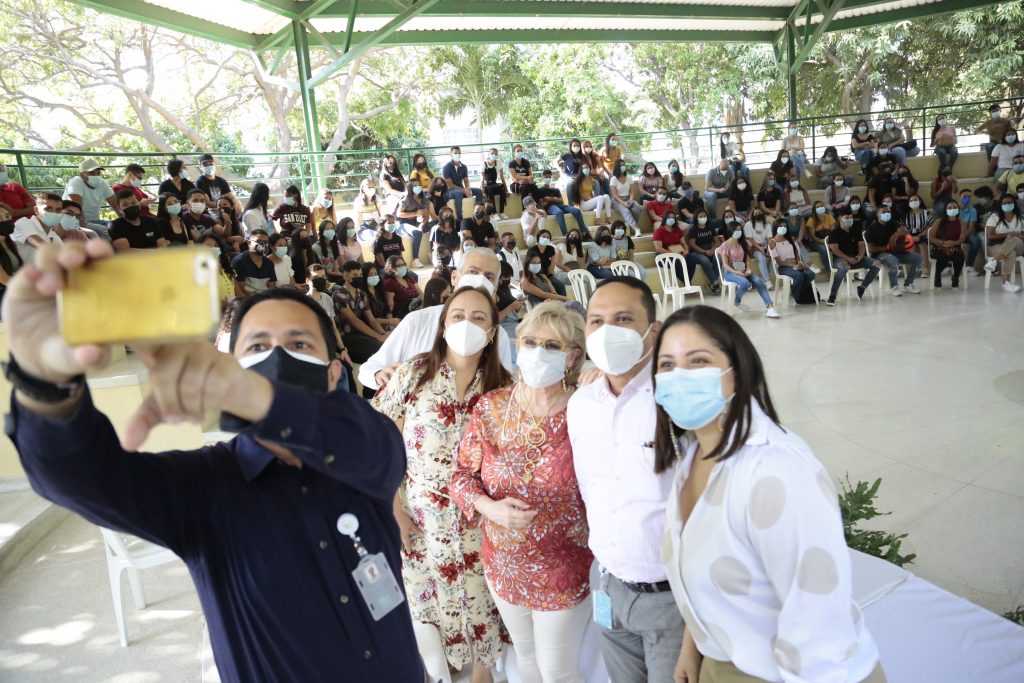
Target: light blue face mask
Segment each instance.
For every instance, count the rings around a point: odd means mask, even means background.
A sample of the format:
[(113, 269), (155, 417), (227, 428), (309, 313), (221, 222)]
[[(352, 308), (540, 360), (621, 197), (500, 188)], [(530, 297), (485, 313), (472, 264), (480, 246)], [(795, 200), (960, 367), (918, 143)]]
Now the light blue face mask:
[(705, 426), (721, 414), (728, 402), (722, 393), (722, 378), (725, 373), (731, 371), (731, 367), (723, 371), (716, 367), (690, 369), (676, 368), (670, 371), (658, 373), (655, 378), (655, 402), (662, 407), (677, 426), (685, 430), (695, 430)]

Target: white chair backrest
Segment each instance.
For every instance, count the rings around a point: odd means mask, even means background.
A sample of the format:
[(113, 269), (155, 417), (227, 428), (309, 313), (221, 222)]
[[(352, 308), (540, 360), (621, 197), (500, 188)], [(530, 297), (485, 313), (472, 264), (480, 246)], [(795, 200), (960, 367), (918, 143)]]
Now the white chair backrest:
[[(684, 258), (680, 254), (670, 253), (658, 254), (655, 258), (655, 262), (661, 284), (663, 291), (667, 291), (678, 288), (682, 286), (689, 286), (688, 275)], [(684, 285), (680, 285), (678, 281), (676, 263), (681, 261), (680, 268), (684, 275)]]
[(120, 533), (100, 526), (101, 533), (108, 551), (111, 555), (120, 559), (127, 560), (131, 560), (131, 555), (126, 544), (125, 537)]
[(725, 271), (723, 267), (723, 259), (721, 251), (720, 252), (721, 247), (714, 251), (715, 261), (718, 270), (720, 282), (725, 282)]
[(588, 271), (584, 269), (576, 269), (569, 271), (568, 276), (575, 298), (578, 301), (585, 307), (588, 305), (589, 297), (596, 288), (597, 284), (595, 277)]
[(620, 276), (630, 276), (640, 280), (640, 270), (638, 265), (632, 261), (624, 260), (619, 260), (612, 263), (610, 268), (615, 275)]

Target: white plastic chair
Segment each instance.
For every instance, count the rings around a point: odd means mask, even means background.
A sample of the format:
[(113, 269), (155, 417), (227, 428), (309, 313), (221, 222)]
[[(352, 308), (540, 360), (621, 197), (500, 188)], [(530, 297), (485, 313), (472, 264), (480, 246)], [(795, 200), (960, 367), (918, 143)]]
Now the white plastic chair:
[[(771, 247), (769, 242), (768, 252), (776, 288), (776, 305), (780, 307), (788, 307), (790, 304), (790, 299), (793, 282), (793, 277), (779, 273), (778, 257), (775, 249)], [(817, 296), (815, 300), (817, 304)]]
[[(863, 273), (866, 277), (867, 269), (863, 268), (847, 269), (845, 280), (847, 294), (847, 298), (852, 298), (852, 285), (853, 279), (856, 273)], [(831, 292), (832, 285), (836, 276), (837, 269), (833, 263), (830, 269), (829, 286), (829, 292)], [(832, 252), (827, 236), (824, 241), (831, 259)]]
[[(890, 293), (888, 282), (888, 275), (890, 268), (877, 259), (875, 260), (879, 268), (879, 273), (876, 279), (878, 281), (880, 294)], [(897, 285), (901, 280), (905, 280), (908, 266), (904, 264), (900, 264), (897, 268)], [(865, 250), (865, 254), (873, 258), (870, 252), (870, 246), (866, 240), (866, 238), (862, 238)]]
[[(685, 259), (682, 255), (673, 253), (657, 254), (655, 261), (664, 296), (664, 306), (668, 313), (674, 312), (685, 305), (685, 297), (689, 294), (695, 294), (699, 297), (701, 304), (705, 304), (702, 288), (691, 284)], [(679, 284), (678, 271), (683, 273), (683, 285)], [(677, 271), (677, 262), (679, 266)]]
[(735, 302), (737, 287), (735, 283), (727, 281), (724, 276), (725, 272), (722, 261), (722, 255), (717, 248), (714, 253), (715, 262), (719, 275), (719, 280), (721, 287), (721, 299), (724, 310), (730, 313), (734, 311), (736, 305)]
[(616, 260), (609, 267), (616, 276), (626, 276), (633, 277), (637, 279), (641, 279), (639, 264), (626, 260)]
[(127, 647), (126, 627), (123, 606), (121, 586), (121, 572), (127, 571), (130, 586), (136, 608), (140, 610), (147, 607), (139, 570), (146, 569), (178, 561), (178, 556), (168, 549), (132, 536), (100, 527), (106, 551), (108, 576), (112, 593), (121, 646)]
[(588, 271), (584, 269), (575, 269), (568, 272), (568, 278), (576, 300), (585, 307), (588, 305), (589, 297), (596, 288), (597, 284), (596, 278)]
[[(1009, 281), (1014, 284), (1016, 280), (1016, 270), (1020, 269), (1022, 273), (1022, 282), (1024, 282), (1024, 256), (1017, 258), (1015, 264), (1013, 271), (1009, 275)], [(983, 253), (986, 264), (989, 257), (987, 230), (987, 225), (983, 230)], [(988, 289), (992, 278), (992, 273), (985, 268), (985, 288)]]
[[(927, 247), (927, 251), (929, 258), (929, 270), (932, 276), (929, 279), (929, 286), (933, 289), (935, 288), (934, 281), (937, 276), (941, 282), (942, 274), (937, 272), (937, 260), (931, 257), (932, 252), (930, 238), (930, 230), (926, 233)], [(965, 291), (970, 277), (963, 272), (962, 271), (960, 281)], [(965, 270), (967, 265), (965, 262), (964, 268)]]

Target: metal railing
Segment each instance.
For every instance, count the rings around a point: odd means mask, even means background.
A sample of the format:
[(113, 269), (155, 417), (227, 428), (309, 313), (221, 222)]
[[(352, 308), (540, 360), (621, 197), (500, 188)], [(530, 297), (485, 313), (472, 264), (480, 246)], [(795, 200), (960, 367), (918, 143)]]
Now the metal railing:
[[(806, 117), (795, 119), (617, 134), (626, 156), (628, 173), (637, 174), (645, 162), (654, 162), (663, 174), (669, 161), (675, 159), (686, 174), (701, 173), (719, 158), (719, 136), (726, 131), (742, 142), (748, 167), (765, 167), (775, 160), (790, 123), (796, 124), (804, 138), (809, 162), (818, 159), (826, 147), (835, 146), (841, 155), (848, 155), (852, 124), (861, 118), (876, 132), (886, 117), (893, 117), (909, 139), (916, 140), (921, 154), (931, 151), (931, 133), (936, 116), (942, 112), (959, 132), (958, 146), (962, 149), (978, 149), (989, 137), (973, 133), (987, 117), (990, 104), (1002, 104), (1005, 115), (1019, 118), (1024, 104), (1024, 94), (1020, 97), (926, 106), (918, 108)], [(369, 176), (377, 178), (383, 157), (395, 155), (403, 175), (408, 176), (414, 155), (422, 153), (436, 176), (448, 160), (449, 146), (416, 147), (328, 152), (259, 152), (215, 153), (221, 174), (235, 186), (237, 193), (245, 197), (255, 182), (267, 182), (273, 196), (280, 196), (290, 184), (300, 187), (310, 199), (319, 187), (331, 188), (340, 202), (350, 201), (358, 191), (360, 181)], [(0, 160), (6, 161), (11, 178), (19, 181), (31, 192), (63, 192), (68, 180), (77, 174), (80, 161), (91, 156), (111, 170), (135, 162), (148, 170), (142, 187), (155, 194), (168, 159), (196, 160), (197, 153), (175, 153), (73, 152), (0, 148)], [(512, 158), (513, 145), (522, 144), (535, 169), (551, 168), (558, 177), (557, 158), (568, 151), (569, 138), (461, 144), (462, 161), (469, 167), (472, 181), (479, 184), (481, 167), (489, 149), (496, 148), (504, 161)], [(604, 137), (580, 137), (591, 142), (596, 152), (604, 143)], [(122, 175), (108, 173), (107, 181), (113, 186)], [(195, 164), (185, 167), (193, 178), (197, 175)]]

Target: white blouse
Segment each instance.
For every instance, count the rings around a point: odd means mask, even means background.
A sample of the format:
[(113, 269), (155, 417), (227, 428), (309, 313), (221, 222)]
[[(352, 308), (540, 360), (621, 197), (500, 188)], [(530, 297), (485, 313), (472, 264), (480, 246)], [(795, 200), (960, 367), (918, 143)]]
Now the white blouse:
[(792, 683), (859, 683), (870, 675), (878, 662), (878, 650), (852, 597), (851, 566), (836, 495), (829, 475), (802, 439), (774, 424), (755, 403), (749, 437), (739, 452), (713, 467), (706, 489), (683, 527), (678, 506), (679, 492), (692, 463), (698, 443), (688, 444), (684, 459), (677, 464), (662, 553), (671, 589), (698, 649), (706, 657), (733, 664), (744, 673), (766, 681)]

